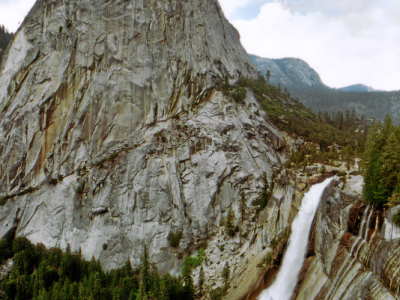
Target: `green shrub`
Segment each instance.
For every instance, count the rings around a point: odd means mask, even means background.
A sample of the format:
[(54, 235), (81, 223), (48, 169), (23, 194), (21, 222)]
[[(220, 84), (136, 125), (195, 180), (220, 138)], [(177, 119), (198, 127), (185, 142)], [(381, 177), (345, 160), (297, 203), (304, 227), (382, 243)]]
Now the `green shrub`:
[(271, 187), (269, 184), (266, 173), (264, 179), (264, 185), (263, 190), (261, 196), (254, 200), (253, 199), (252, 206), (257, 206), (257, 213), (258, 213), (266, 207), (270, 199), (271, 199), (274, 187), (274, 181), (273, 181), (276, 176), (276, 174), (274, 171), (271, 182)]
[(224, 292), (222, 287), (219, 287), (211, 291), (209, 295), (211, 300), (219, 300), (223, 298)]
[(50, 178), (49, 184), (52, 185), (57, 185), (58, 181), (57, 179), (53, 178), (51, 180)]
[(201, 265), (202, 262), (205, 256), (205, 252), (204, 249), (201, 248), (197, 253), (196, 257), (190, 257), (192, 256), (186, 257), (186, 258), (184, 262), (184, 266), (187, 266), (193, 268)]
[(199, 242), (196, 247), (196, 250), (204, 249), (204, 250), (208, 248), (208, 241), (206, 240)]
[(106, 158), (96, 163), (96, 166), (100, 168), (103, 168), (105, 163), (108, 162), (114, 162), (115, 160), (119, 155), (120, 154), (116, 152), (112, 154)]
[(233, 100), (237, 103), (242, 103), (246, 97), (247, 93), (246, 89), (243, 87), (239, 87), (233, 92), (232, 96)]
[(167, 239), (169, 243), (170, 247), (174, 248), (178, 248), (180, 243), (180, 241), (182, 237), (182, 231), (175, 232), (177, 233), (170, 232), (167, 238)]
[(85, 181), (82, 181), (79, 185), (76, 191), (79, 195), (83, 194), (85, 187)]
[(396, 224), (397, 227), (400, 227), (400, 210), (395, 214), (394, 214), (392, 219), (394, 224)]
[(234, 224), (235, 220), (235, 215), (232, 209), (232, 207), (230, 207), (228, 211), (228, 212), (225, 224), (226, 233), (231, 237), (234, 237), (235, 235), (235, 228)]

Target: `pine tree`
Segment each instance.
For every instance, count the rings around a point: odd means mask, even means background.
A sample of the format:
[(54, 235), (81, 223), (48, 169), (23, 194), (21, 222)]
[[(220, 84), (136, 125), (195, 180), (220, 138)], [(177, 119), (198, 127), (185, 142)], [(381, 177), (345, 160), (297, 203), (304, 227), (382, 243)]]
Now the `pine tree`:
[(234, 224), (235, 218), (234, 212), (233, 211), (231, 206), (228, 211), (227, 217), (226, 221), (225, 226), (226, 231), (229, 236), (233, 237), (235, 234)]
[(189, 265), (185, 264), (184, 264), (181, 270), (182, 278), (182, 283), (183, 287), (182, 292), (183, 299), (188, 300), (192, 300), (194, 297), (194, 287), (192, 275), (192, 269)]
[(266, 84), (268, 85), (270, 81), (271, 77), (271, 73), (270, 70), (267, 70), (266, 77)]
[(224, 283), (224, 291), (225, 293), (228, 289), (230, 280), (230, 267), (228, 262), (227, 261), (222, 272), (222, 276)]
[(48, 300), (49, 298), (49, 296), (46, 290), (47, 289), (42, 288), (39, 293), (38, 298), (37, 296), (37, 300)]
[(400, 148), (399, 141), (400, 135), (393, 125), (392, 121), (389, 115), (387, 115), (382, 128), (378, 124), (374, 124), (368, 135), (365, 147), (364, 158), (364, 179), (365, 177), (363, 191), (366, 202), (381, 208), (387, 203), (388, 199), (392, 194), (398, 182), (398, 169), (400, 166)]
[(246, 200), (245, 194), (243, 190), (240, 193), (240, 199), (239, 208), (241, 216), (241, 221), (243, 222), (245, 220), (246, 216), (247, 205)]
[(199, 280), (199, 285), (198, 283), (199, 288), (199, 295), (202, 296), (204, 292), (204, 286), (203, 288), (205, 280), (204, 273), (202, 265), (200, 267)]
[(159, 299), (160, 297), (160, 279), (158, 269), (156, 265), (154, 264), (152, 264), (149, 278), (150, 282), (150, 290), (152, 298)]
[(136, 300), (148, 300), (148, 298), (145, 290), (145, 286), (142, 281), (140, 285), (139, 290), (137, 295)]
[(160, 288), (159, 299), (157, 300), (169, 300), (168, 290), (165, 279), (163, 278), (161, 279), (160, 280)]
[(150, 284), (150, 268), (149, 255), (148, 250), (146, 245), (144, 245), (142, 260), (141, 281), (142, 288), (144, 289), (144, 293), (145, 293), (149, 292), (151, 287)]

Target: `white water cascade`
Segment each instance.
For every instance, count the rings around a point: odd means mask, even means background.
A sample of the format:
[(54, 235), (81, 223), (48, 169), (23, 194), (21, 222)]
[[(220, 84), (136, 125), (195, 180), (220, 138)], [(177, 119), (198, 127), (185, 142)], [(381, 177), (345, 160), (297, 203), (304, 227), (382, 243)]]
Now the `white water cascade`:
[(291, 235), (286, 253), (285, 253), (281, 267), (277, 276), (273, 284), (262, 292), (258, 299), (263, 300), (289, 300), (296, 286), (299, 274), (303, 265), (307, 248), (311, 226), (313, 220), (320, 200), (325, 189), (332, 180), (334, 178), (330, 178), (321, 183), (313, 185), (310, 189), (304, 196), (298, 213), (292, 224), (291, 230)]

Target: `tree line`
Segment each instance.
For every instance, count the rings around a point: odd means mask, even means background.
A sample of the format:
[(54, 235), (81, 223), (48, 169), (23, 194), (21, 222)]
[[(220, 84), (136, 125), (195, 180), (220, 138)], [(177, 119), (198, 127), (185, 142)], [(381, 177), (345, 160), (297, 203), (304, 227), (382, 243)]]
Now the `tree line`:
[(46, 249), (43, 244), (33, 245), (25, 238), (15, 238), (13, 231), (0, 241), (0, 258), (2, 263), (12, 257), (14, 262), (10, 275), (2, 279), (2, 298), (8, 300), (14, 299), (19, 300), (33, 299), (38, 300), (63, 300), (67, 299), (86, 300), (149, 300), (153, 299), (162, 300), (194, 300), (195, 290), (192, 277), (192, 267), (188, 264), (183, 265), (180, 276), (174, 277), (169, 274), (161, 274), (158, 270), (156, 265), (150, 262), (148, 251), (145, 245), (143, 249), (141, 265), (136, 268), (132, 267), (129, 261), (122, 267), (105, 273), (98, 259), (94, 258), (90, 261), (86, 261), (82, 256), (81, 252), (72, 252), (69, 245), (65, 252), (57, 248)]
[[(301, 148), (290, 156), (289, 161), (286, 167), (295, 166), (295, 167), (304, 166), (317, 162), (321, 163), (330, 164), (334, 161), (339, 159), (348, 162), (348, 167), (354, 161), (355, 156), (361, 156), (364, 151), (366, 139), (370, 122), (364, 115), (359, 117), (354, 110), (339, 111), (334, 113), (326, 111), (316, 114), (297, 100), (292, 98), (286, 88), (283, 92), (280, 86), (276, 87), (269, 84), (267, 80), (262, 76), (255, 80), (246, 78), (242, 78), (233, 86), (225, 82), (221, 89), (225, 95), (231, 95), (233, 100), (238, 103), (242, 103), (246, 96), (246, 89), (250, 89), (259, 103), (261, 108), (266, 112), (266, 119), (271, 122), (279, 129), (288, 133), (295, 138), (302, 138), (305, 142)], [(340, 153), (337, 151), (340, 147)]]
[(0, 59), (2, 55), (2, 54), (7, 47), (9, 43), (13, 36), (13, 34), (8, 31), (2, 24), (0, 27)]
[(393, 206), (400, 204), (400, 128), (394, 125), (389, 115), (387, 115), (383, 124), (375, 123), (372, 127), (368, 135), (363, 159), (364, 161), (364, 177), (365, 179), (363, 193), (366, 202), (381, 209), (387, 205)]
[(375, 118), (382, 121), (385, 119), (385, 115), (389, 113), (396, 122), (400, 122), (400, 116), (395, 107), (400, 100), (400, 91), (384, 92), (346, 92), (339, 90), (324, 87), (318, 88), (314, 87), (296, 86), (287, 86), (288, 89), (294, 97), (299, 98), (301, 102), (312, 109), (315, 113), (327, 111), (333, 113), (340, 111), (344, 112), (347, 110), (351, 110), (355, 109), (359, 117), (363, 114), (370, 118)]

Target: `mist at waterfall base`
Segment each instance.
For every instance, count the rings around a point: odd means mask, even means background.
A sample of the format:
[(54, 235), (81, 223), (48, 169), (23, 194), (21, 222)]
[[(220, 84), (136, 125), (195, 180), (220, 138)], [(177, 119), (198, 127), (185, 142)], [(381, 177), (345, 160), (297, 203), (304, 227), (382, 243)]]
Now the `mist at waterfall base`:
[(298, 277), (304, 262), (308, 244), (311, 225), (324, 190), (333, 179), (334, 178), (330, 178), (321, 183), (313, 185), (310, 189), (304, 196), (299, 211), (292, 224), (291, 230), (291, 234), (288, 247), (283, 259), (282, 265), (274, 282), (271, 286), (263, 291), (258, 298), (260, 300), (290, 300), (297, 283)]

